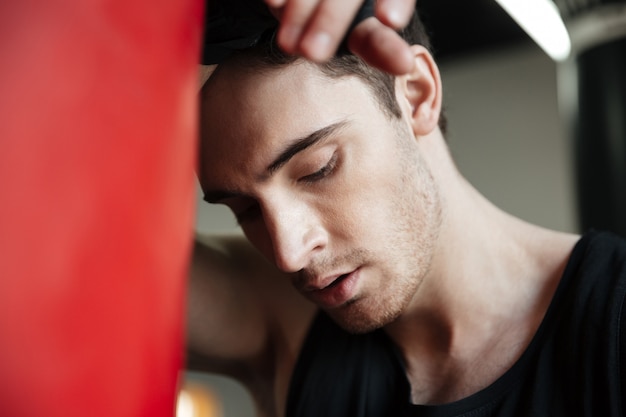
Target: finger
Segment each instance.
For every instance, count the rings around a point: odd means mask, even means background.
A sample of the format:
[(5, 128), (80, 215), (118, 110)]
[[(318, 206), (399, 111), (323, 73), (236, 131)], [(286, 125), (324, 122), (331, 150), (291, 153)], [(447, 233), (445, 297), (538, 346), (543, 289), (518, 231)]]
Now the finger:
[(282, 12), (281, 21), (277, 39), (278, 45), (286, 52), (292, 54), (298, 53), (298, 46), (304, 30), (315, 11), (318, 5), (321, 0), (291, 0), (286, 2)]
[(331, 58), (334, 54), (344, 37), (346, 32), (350, 26), (363, 0), (325, 0), (319, 5), (306, 30), (301, 39), (299, 46), (300, 53), (307, 58), (317, 62), (322, 62)]
[(400, 75), (405, 74), (411, 71), (415, 64), (412, 53), (409, 46), (394, 30), (383, 24), (375, 18), (368, 18), (356, 26), (349, 38), (348, 43), (350, 50), (355, 54), (363, 59), (369, 64), (377, 68), (395, 75)]
[(284, 8), (282, 6), (280, 7), (275, 7), (267, 5), (270, 12), (278, 21), (281, 21)]
[(408, 23), (415, 9), (416, 0), (379, 0), (376, 5), (376, 16), (382, 23), (393, 28), (400, 29), (405, 27)]
[(273, 8), (281, 8), (285, 6), (286, 0), (264, 0), (268, 7)]

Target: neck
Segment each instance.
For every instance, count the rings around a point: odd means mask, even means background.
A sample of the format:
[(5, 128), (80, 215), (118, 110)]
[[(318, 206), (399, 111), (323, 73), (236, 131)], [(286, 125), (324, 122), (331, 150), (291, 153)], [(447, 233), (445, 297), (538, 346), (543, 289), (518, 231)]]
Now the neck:
[(526, 223), (503, 212), (486, 200), (459, 175), (443, 143), (436, 143), (437, 138), (424, 138), (424, 147), (436, 147), (424, 151), (434, 177), (440, 184), (443, 204), (443, 218), (434, 256), (429, 271), (405, 312), (385, 329), (403, 353), (413, 389), (414, 400), (424, 402), (455, 400), (487, 386), (503, 373), (517, 360), (532, 338), (544, 315), (577, 237), (546, 230)]

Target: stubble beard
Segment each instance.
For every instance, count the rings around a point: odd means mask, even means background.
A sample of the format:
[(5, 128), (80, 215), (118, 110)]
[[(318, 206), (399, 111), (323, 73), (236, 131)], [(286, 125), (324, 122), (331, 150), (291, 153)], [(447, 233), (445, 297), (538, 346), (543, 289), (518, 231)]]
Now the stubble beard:
[(326, 311), (333, 319), (340, 326), (349, 333), (358, 334), (367, 333), (383, 327), (388, 324), (396, 320), (402, 312), (402, 308), (393, 308), (397, 303), (390, 304), (388, 303), (377, 303), (371, 295), (368, 299), (353, 300), (338, 309)]
[[(389, 234), (385, 252), (393, 255), (394, 266), (386, 263), (389, 272), (378, 277), (378, 294), (368, 293), (366, 298), (352, 300), (339, 308), (326, 312), (343, 328), (350, 333), (366, 333), (385, 326), (393, 322), (406, 312), (429, 271), (442, 220), (442, 213), (440, 197), (433, 177), (425, 162), (415, 150), (399, 146), (400, 150), (401, 170), (403, 174), (401, 182), (393, 192), (398, 198), (391, 205), (392, 219), (401, 219), (392, 223), (396, 226)], [(414, 155), (413, 159), (405, 155)]]
[(408, 310), (419, 289), (430, 270), (433, 257), (443, 218), (441, 200), (435, 180), (428, 166), (415, 146), (414, 138), (403, 125), (398, 125), (396, 132), (397, 156), (401, 174), (401, 181), (393, 186), (394, 200), (391, 205), (392, 219), (398, 220), (389, 223), (395, 225), (389, 236), (386, 254), (391, 254), (393, 265), (388, 265), (388, 276), (379, 277), (380, 297), (370, 294), (369, 299), (355, 302), (349, 306), (351, 314), (345, 314), (340, 324), (345, 329), (354, 333), (365, 333), (385, 326), (393, 322)]

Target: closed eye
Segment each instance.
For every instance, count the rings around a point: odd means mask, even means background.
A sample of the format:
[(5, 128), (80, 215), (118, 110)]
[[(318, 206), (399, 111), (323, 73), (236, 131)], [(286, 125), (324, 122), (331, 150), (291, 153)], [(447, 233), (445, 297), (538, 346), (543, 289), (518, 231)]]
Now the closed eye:
[(327, 177), (333, 172), (336, 167), (338, 158), (337, 154), (335, 152), (327, 164), (317, 171), (311, 174), (305, 176), (299, 179), (300, 182), (308, 183), (312, 183), (318, 181)]

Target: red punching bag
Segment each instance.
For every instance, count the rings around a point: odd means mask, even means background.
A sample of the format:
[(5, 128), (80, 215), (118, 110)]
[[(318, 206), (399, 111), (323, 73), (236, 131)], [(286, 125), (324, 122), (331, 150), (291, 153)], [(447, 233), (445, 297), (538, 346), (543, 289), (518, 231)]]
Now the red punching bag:
[(21, 0), (0, 2), (0, 416), (7, 417), (173, 416), (178, 374), (182, 361), (183, 301), (193, 219), (196, 120), (197, 66), (204, 4), (198, 0)]

